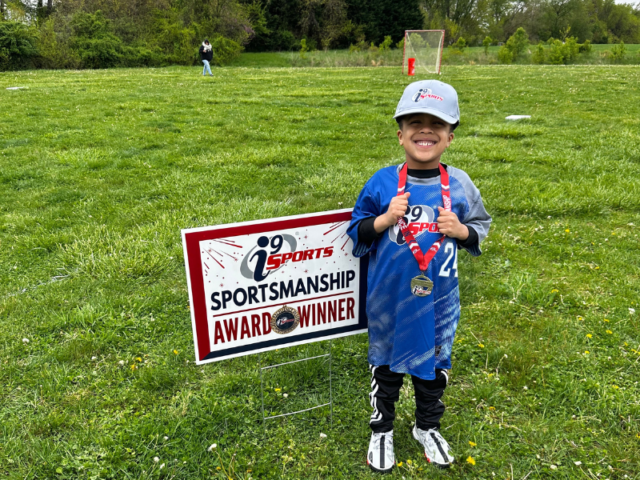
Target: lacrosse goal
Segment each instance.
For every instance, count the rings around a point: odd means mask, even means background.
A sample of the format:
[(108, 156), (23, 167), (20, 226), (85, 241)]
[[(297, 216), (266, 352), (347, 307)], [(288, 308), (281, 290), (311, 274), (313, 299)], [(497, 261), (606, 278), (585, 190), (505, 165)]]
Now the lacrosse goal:
[(403, 60), (403, 73), (409, 74), (409, 60), (414, 59), (415, 70), (423, 73), (440, 74), (442, 53), (444, 44), (445, 30), (405, 30)]

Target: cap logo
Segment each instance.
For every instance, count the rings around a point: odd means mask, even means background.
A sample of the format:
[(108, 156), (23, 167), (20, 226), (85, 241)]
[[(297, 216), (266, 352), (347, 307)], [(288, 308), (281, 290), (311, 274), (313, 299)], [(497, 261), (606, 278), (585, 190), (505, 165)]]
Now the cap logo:
[(445, 100), (440, 96), (432, 94), (432, 90), (428, 88), (423, 88), (425, 89), (420, 89), (413, 95), (412, 100), (417, 103), (418, 102), (426, 98), (441, 101)]

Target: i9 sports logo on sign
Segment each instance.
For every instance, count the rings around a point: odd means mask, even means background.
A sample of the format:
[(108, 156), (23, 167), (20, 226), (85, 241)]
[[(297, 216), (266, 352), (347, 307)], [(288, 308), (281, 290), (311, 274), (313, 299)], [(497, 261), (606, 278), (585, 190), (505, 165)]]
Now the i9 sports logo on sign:
[(365, 309), (367, 259), (356, 259), (352, 254), (353, 243), (346, 233), (351, 217), (351, 209), (209, 227), (183, 230), (182, 235), (189, 291), (196, 357), (198, 364), (279, 348), (365, 332), (367, 328)]

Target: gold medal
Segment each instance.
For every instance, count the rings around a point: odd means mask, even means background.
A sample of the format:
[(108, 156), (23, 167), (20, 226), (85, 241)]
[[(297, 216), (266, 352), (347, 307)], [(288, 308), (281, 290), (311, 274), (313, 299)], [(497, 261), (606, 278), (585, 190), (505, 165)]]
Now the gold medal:
[(411, 293), (416, 296), (422, 297), (427, 296), (431, 294), (433, 288), (433, 284), (432, 280), (425, 276), (423, 271), (419, 276), (415, 277), (411, 280)]

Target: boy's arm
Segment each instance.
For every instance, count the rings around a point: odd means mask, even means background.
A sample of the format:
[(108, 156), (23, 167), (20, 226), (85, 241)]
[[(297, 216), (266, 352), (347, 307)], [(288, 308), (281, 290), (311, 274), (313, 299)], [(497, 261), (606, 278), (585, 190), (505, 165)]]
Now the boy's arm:
[(480, 245), (484, 240), (488, 234), (491, 225), (492, 219), (484, 207), (483, 201), (480, 192), (467, 175), (465, 174), (458, 179), (463, 183), (469, 207), (469, 209), (461, 222), (469, 229), (469, 237), (463, 241), (458, 240), (458, 245), (466, 250), (473, 256), (479, 256), (481, 253)]
[(403, 195), (394, 197), (391, 201), (387, 211), (383, 214), (376, 217), (368, 217), (361, 220), (358, 225), (358, 239), (369, 246), (377, 239), (382, 236), (383, 232), (397, 223), (398, 219), (402, 217), (405, 213), (408, 205), (409, 191)]

